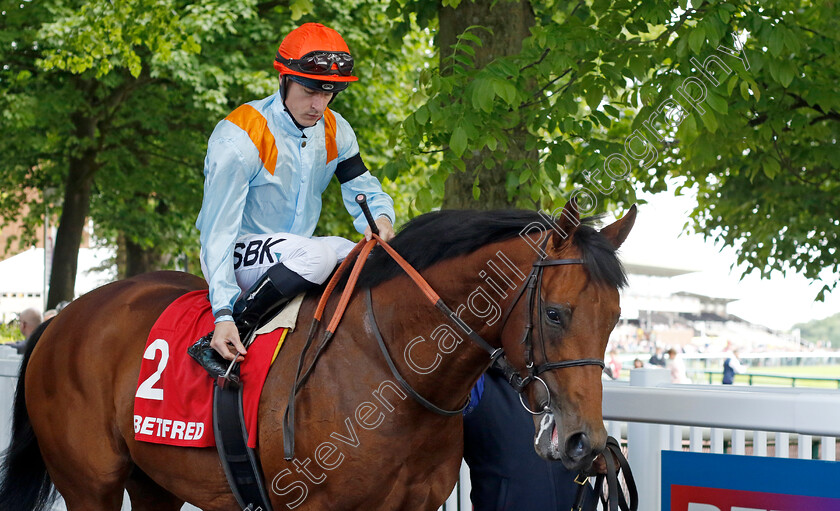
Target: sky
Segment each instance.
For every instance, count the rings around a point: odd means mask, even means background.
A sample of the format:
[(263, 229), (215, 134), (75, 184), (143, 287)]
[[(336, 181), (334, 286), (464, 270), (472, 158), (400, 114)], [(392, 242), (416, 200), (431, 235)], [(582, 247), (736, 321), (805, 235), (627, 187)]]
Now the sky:
[(674, 196), (672, 190), (654, 195), (639, 194), (650, 202), (641, 206), (633, 229), (619, 253), (627, 261), (693, 270), (697, 272), (671, 278), (671, 284), (679, 291), (685, 291), (716, 297), (738, 299), (728, 305), (727, 311), (748, 321), (780, 330), (790, 329), (794, 324), (827, 317), (840, 312), (840, 290), (827, 294), (824, 302), (815, 302), (814, 298), (824, 283), (811, 284), (802, 274), (774, 272), (769, 279), (761, 279), (756, 272), (740, 280), (743, 267), (730, 269), (737, 259), (734, 249), (707, 241), (700, 235), (683, 232), (683, 226), (688, 218), (688, 213), (697, 202), (690, 196)]

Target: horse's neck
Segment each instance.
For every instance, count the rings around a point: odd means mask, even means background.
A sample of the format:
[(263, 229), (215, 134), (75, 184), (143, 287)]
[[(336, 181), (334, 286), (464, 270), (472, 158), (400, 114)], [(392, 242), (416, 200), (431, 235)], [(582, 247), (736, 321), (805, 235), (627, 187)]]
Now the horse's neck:
[[(375, 289), (374, 307), (379, 325), (391, 353), (398, 359), (396, 363), (404, 372), (403, 376), (417, 391), (439, 406), (455, 408), (461, 405), (471, 386), (490, 362), (489, 354), (470, 339), (464, 328), (443, 314), (426, 300), (417, 288), (406, 276), (385, 283)], [(513, 240), (506, 243), (494, 244), (467, 255), (442, 262), (421, 273), (447, 306), (455, 312), (466, 327), (473, 330), (495, 348), (500, 346), (503, 316), (524, 284), (530, 264), (535, 257), (524, 245)]]

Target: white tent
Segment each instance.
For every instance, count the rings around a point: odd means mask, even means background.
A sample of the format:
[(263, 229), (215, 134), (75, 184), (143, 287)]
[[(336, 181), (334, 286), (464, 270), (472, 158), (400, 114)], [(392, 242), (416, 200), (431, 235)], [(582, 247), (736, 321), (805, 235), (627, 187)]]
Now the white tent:
[[(30, 249), (0, 262), (0, 319), (5, 322), (12, 320), (21, 311), (30, 307), (43, 311), (44, 303), (44, 295), (45, 261), (43, 248), (30, 248)], [(115, 279), (116, 272), (115, 267), (110, 266), (104, 271), (100, 269), (105, 261), (114, 256), (114, 250), (110, 248), (81, 248), (79, 252), (75, 291), (77, 297)]]

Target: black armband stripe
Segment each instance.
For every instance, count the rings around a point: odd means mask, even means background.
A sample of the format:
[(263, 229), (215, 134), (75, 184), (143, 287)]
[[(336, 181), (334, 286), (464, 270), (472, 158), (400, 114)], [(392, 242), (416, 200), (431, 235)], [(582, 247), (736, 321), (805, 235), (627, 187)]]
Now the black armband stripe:
[(363, 161), (360, 154), (358, 152), (356, 155), (337, 164), (335, 174), (341, 184), (343, 184), (363, 174), (368, 170)]

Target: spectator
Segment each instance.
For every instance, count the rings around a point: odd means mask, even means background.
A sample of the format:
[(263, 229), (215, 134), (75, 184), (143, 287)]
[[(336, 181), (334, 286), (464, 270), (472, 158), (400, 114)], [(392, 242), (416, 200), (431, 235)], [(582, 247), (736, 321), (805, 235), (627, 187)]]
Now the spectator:
[(608, 370), (609, 376), (613, 379), (618, 379), (620, 375), (621, 369), (621, 364), (617, 357), (617, 353), (615, 349), (611, 349), (610, 352), (610, 356), (606, 368)]
[(723, 384), (732, 385), (734, 381), (735, 374), (740, 374), (744, 372), (744, 369), (740, 361), (738, 350), (733, 350), (728, 358), (725, 359), (723, 366), (723, 377), (722, 382)]
[(666, 367), (666, 363), (665, 359), (663, 355), (663, 351), (661, 347), (656, 347), (655, 352), (650, 358), (649, 363), (652, 365), (662, 367)]
[(644, 366), (643, 362), (638, 358), (635, 358), (633, 362), (633, 367), (636, 368), (643, 368)]
[(44, 313), (43, 318), (44, 321), (56, 316), (59, 312), (55, 309), (49, 309)]
[(15, 348), (19, 354), (23, 354), (25, 350), (27, 340), (32, 333), (42, 322), (41, 312), (33, 308), (27, 308), (19, 314), (19, 326), (20, 332), (24, 335), (24, 339), (19, 341), (7, 344), (7, 346)]
[(674, 348), (670, 348), (668, 352), (669, 358), (668, 362), (670, 367), (671, 379), (672, 383), (688, 384), (692, 382), (687, 378), (685, 363)]
[[(566, 469), (561, 462), (546, 461), (538, 456), (533, 448), (534, 424), (531, 417), (520, 404), (518, 395), (509, 385), (500, 373), (491, 369), (479, 381), (472, 391), (471, 402), (464, 415), (464, 458), (469, 466), (472, 486), (471, 497), (474, 511), (515, 510), (542, 511), (568, 510), (572, 507), (579, 485), (574, 482), (576, 474)], [(595, 509), (597, 501), (588, 484), (583, 509)]]

